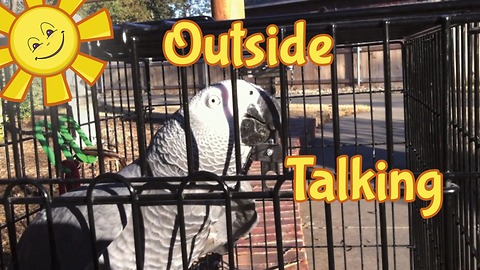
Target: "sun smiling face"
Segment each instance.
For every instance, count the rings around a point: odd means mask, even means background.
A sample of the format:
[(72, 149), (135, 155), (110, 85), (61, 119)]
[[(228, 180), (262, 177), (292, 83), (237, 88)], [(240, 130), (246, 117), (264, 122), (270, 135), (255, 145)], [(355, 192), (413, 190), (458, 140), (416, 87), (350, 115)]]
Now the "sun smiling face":
[(34, 77), (39, 77), (43, 78), (44, 94), (44, 104), (50, 106), (65, 103), (71, 100), (71, 94), (65, 78), (65, 70), (71, 69), (91, 86), (98, 80), (106, 66), (105, 62), (90, 56), (79, 51), (80, 43), (113, 38), (113, 29), (109, 13), (105, 8), (100, 10), (81, 21), (77, 23), (73, 20), (73, 16), (86, 0), (59, 0), (56, 6), (47, 5), (44, 0), (23, 0), (27, 9), (18, 16), (1, 4), (0, 5), (0, 33), (8, 37), (8, 45), (0, 48), (0, 69), (15, 63), (19, 67), (6, 86), (0, 93), (0, 97), (11, 101), (22, 102), (25, 98), (28, 89)]
[(78, 30), (74, 21), (68, 15), (61, 11), (50, 7), (38, 7), (26, 11), (20, 16), (16, 20), (12, 28), (10, 38), (10, 51), (16, 63), (23, 68), (38, 76), (45, 76), (57, 74), (64, 71), (73, 61), (79, 50), (79, 37)]

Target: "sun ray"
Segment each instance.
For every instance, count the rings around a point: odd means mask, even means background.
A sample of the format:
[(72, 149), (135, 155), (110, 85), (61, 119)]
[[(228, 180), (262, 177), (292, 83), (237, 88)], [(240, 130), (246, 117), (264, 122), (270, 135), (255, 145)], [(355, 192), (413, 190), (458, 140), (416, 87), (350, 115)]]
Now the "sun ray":
[(0, 47), (0, 68), (2, 68), (9, 65), (13, 63), (13, 59), (9, 51), (8, 47)]
[(28, 89), (33, 79), (33, 76), (27, 73), (21, 69), (18, 69), (5, 87), (0, 93), (0, 97), (10, 101), (20, 102), (24, 100)]
[(65, 11), (70, 16), (76, 13), (78, 9), (82, 6), (85, 1), (86, 0), (60, 0), (58, 5), (58, 9), (59, 8)]
[(0, 33), (2, 33), (6, 35), (9, 35), (10, 29), (15, 19), (15, 13), (8, 9), (3, 5), (0, 4), (0, 18), (2, 18), (0, 21)]
[(72, 64), (71, 67), (79, 76), (91, 86), (99, 79), (107, 63), (85, 54), (79, 52), (79, 54)]
[[(23, 101), (35, 77), (42, 78), (43, 82), (44, 106), (53, 106), (62, 104), (71, 101), (72, 97), (65, 73), (68, 69), (72, 70), (90, 85), (94, 85), (103, 73), (107, 63), (89, 55), (78, 51), (79, 43), (113, 38), (113, 28), (109, 12), (105, 7), (78, 23), (71, 18), (87, 0), (57, 0), (57, 5), (47, 5), (45, 0), (23, 0), (26, 9), (18, 16), (0, 3), (0, 37), (5, 35), (8, 41), (6, 46), (0, 46), (0, 69), (14, 64), (18, 67), (15, 73), (4, 88), (0, 92), (0, 97), (10, 101), (19, 102)], [(61, 31), (51, 39), (48, 40), (47, 46), (52, 42), (52, 46), (40, 51), (35, 51), (36, 47), (46, 42), (50, 35), (56, 32), (57, 27)]]
[(94, 40), (98, 40), (109, 39), (113, 37), (113, 27), (109, 13), (107, 9), (103, 8), (98, 11), (80, 22), (79, 21), (78, 27), (80, 35), (80, 41), (85, 42)]
[(44, 78), (44, 102), (45, 106), (52, 106), (62, 104), (67, 102), (71, 100), (71, 94), (68, 86), (66, 80), (65, 75), (62, 73), (57, 75)]
[(37, 6), (43, 5), (45, 4), (45, 0), (26, 0), (24, 1), (26, 8), (26, 9), (31, 8)]

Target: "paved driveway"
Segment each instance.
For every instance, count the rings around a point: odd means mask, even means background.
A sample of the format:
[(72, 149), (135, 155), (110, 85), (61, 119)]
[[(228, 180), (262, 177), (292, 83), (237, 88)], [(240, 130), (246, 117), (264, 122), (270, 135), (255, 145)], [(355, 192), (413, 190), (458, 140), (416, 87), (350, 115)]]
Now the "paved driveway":
[[(381, 269), (380, 231), (378, 203), (374, 202), (358, 201), (360, 202), (346, 202), (342, 204), (337, 202), (331, 204), (336, 269)], [(363, 169), (373, 168), (376, 161), (387, 157), (386, 146), (386, 131), (384, 94), (372, 94), (372, 100), (373, 111), (341, 118), (340, 123), (341, 153), (351, 156), (357, 154), (363, 155)], [(328, 269), (326, 233), (325, 202), (306, 202), (300, 204), (306, 245), (311, 245), (316, 247), (307, 249), (308, 258), (311, 269)], [(409, 249), (408, 205), (404, 201), (393, 202), (386, 202), (388, 243), (389, 247), (389, 263), (390, 269), (410, 269)], [(333, 172), (335, 167), (335, 160), (333, 142), (333, 123), (327, 123), (316, 131), (316, 137), (312, 143), (315, 147), (308, 152), (317, 156), (317, 165), (328, 169)], [(389, 164), (391, 168), (406, 168), (404, 142), (403, 97), (402, 93), (393, 93), (393, 100), (394, 164)], [(366, 94), (359, 94), (355, 100), (356, 104), (370, 105), (370, 96)], [(352, 95), (340, 96), (340, 104), (354, 104)], [(329, 97), (322, 101), (331, 104)], [(313, 99), (306, 102), (315, 102)]]

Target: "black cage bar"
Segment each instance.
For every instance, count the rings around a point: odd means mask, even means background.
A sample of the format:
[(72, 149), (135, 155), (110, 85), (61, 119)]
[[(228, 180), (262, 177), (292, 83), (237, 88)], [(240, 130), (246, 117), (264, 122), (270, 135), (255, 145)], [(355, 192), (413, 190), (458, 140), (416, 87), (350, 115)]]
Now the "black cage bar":
[[(81, 49), (108, 62), (102, 77), (93, 87), (87, 86), (73, 73), (66, 74), (74, 98), (68, 104), (50, 108), (43, 107), (41, 81), (35, 79), (23, 104), (2, 101), (0, 159), (4, 165), (0, 170), (2, 201), (0, 225), (1, 245), (0, 269), (22, 269), (22, 256), (17, 257), (17, 243), (36, 215), (46, 212), (47, 225), (55, 221), (51, 209), (66, 207), (87, 207), (88, 239), (97, 239), (95, 209), (101, 205), (116, 205), (133, 216), (135, 263), (132, 269), (145, 269), (141, 213), (152, 206), (165, 205), (174, 207), (178, 215), (178, 236), (181, 241), (181, 265), (187, 269), (218, 269), (478, 269), (479, 248), (480, 110), (480, 3), (469, 1), (446, 1), (442, 2), (254, 18), (242, 20), (249, 34), (264, 33), (269, 24), (278, 25), (280, 42), (293, 33), (294, 21), (305, 19), (307, 42), (317, 34), (330, 34), (336, 43), (331, 53), (335, 59), (330, 66), (317, 66), (311, 63), (301, 66), (260, 67), (252, 69), (210, 66), (201, 58), (193, 66), (177, 67), (166, 61), (162, 51), (163, 36), (177, 20), (114, 25), (115, 39), (92, 43)], [(196, 171), (191, 129), (184, 129), (188, 168), (185, 175), (126, 179), (114, 173), (139, 158), (143, 174), (148, 174), (147, 146), (157, 130), (181, 107), (185, 113), (184, 122), (187, 127), (190, 120), (189, 99), (207, 86), (225, 80), (232, 80), (231, 88), (238, 88), (236, 78), (257, 84), (274, 95), (280, 105), (281, 126), (276, 138), (255, 146), (256, 152), (245, 166), (240, 160), (240, 138), (237, 131), (234, 137), (236, 147), (232, 159), (237, 171), (228, 176)], [(348, 201), (343, 203), (315, 201), (295, 202), (293, 198), (292, 173), (281, 164), (287, 155), (316, 155), (315, 167), (329, 170), (336, 176), (336, 158), (343, 155), (363, 157), (362, 170), (375, 169), (376, 161), (387, 160), (388, 167), (409, 170), (416, 176), (429, 169), (437, 169), (444, 174), (443, 207), (437, 215), (424, 220), (418, 211), (429, 204), (424, 201), (404, 202)], [(185, 216), (194, 205), (223, 206), (226, 210), (226, 243), (223, 253), (193, 262), (189, 259)], [(259, 222), (248, 235), (236, 241), (232, 231), (232, 205), (241, 200), (254, 200)], [(192, 17), (205, 35), (227, 33), (232, 21), (219, 22), (207, 17)], [(49, 239), (38, 252), (59, 263), (58, 251), (64, 244), (55, 240), (55, 226), (47, 226)], [(115, 195), (93, 192), (99, 183), (122, 183), (126, 192)], [(89, 192), (84, 196), (58, 196), (64, 187), (80, 185)], [(15, 66), (0, 69), (0, 88), (4, 87), (13, 74)], [(235, 191), (228, 183), (237, 182), (252, 185), (252, 191)], [(100, 269), (96, 243), (92, 240), (93, 269)], [(74, 140), (81, 152), (63, 139), (67, 132), (74, 135)], [(78, 175), (73, 174), (66, 160), (77, 162)], [(149, 190), (164, 189), (164, 194), (149, 195)], [(232, 104), (238, 104), (238, 94), (234, 89)], [(204, 190), (197, 193), (188, 193), (192, 186)], [(234, 131), (240, 130), (240, 122), (234, 121)], [(83, 153), (87, 162), (78, 163)], [(234, 106), (233, 115), (239, 114), (238, 107)]]

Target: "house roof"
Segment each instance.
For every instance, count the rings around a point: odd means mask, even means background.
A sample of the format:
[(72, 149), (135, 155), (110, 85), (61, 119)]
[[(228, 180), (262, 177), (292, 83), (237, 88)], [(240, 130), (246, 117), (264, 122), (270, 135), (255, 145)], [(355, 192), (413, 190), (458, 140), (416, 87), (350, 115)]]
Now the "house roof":
[(307, 13), (322, 12), (326, 10), (330, 11), (353, 8), (376, 6), (381, 6), (392, 5), (416, 2), (420, 2), (422, 0), (365, 0), (361, 1), (355, 0), (337, 0), (333, 1), (329, 0), (282, 0), (278, 1), (274, 0), (245, 0), (245, 12), (247, 17), (256, 17), (274, 15), (282, 14)]

